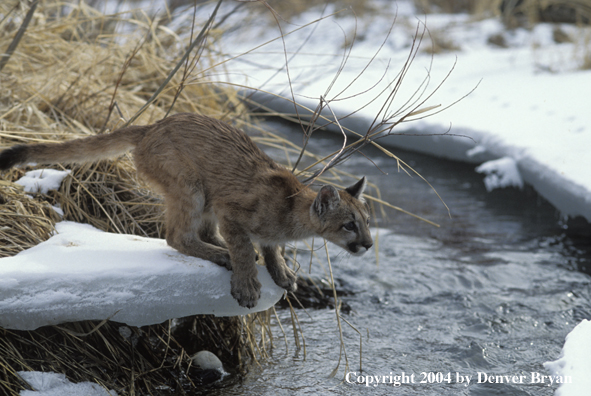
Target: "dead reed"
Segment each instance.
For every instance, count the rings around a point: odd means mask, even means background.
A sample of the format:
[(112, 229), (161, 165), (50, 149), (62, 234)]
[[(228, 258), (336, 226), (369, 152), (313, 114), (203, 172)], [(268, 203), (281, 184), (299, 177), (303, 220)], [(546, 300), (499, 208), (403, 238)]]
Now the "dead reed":
[(366, 13), (374, 13), (378, 12), (375, 4), (367, 0), (331, 0), (319, 2), (315, 0), (301, 0), (288, 2), (280, 0), (270, 0), (266, 2), (268, 7), (272, 8), (282, 19), (289, 20), (298, 15), (314, 7), (325, 7), (328, 5), (333, 5), (336, 10), (351, 9), (357, 15), (362, 15)]
[(25, 249), (38, 244), (49, 238), (54, 229), (55, 222), (58, 218), (57, 214), (50, 204), (45, 201), (26, 196), (21, 187), (10, 182), (0, 180), (0, 258), (12, 256)]
[[(201, 74), (199, 65), (214, 56), (203, 40), (168, 84), (164, 84), (197, 33), (170, 30), (141, 11), (105, 15), (81, 2), (67, 4), (51, 1), (28, 2), (12, 0), (0, 2), (0, 48), (4, 53), (0, 77), (0, 148), (19, 143), (58, 141), (106, 132), (124, 124), (162, 87), (160, 94), (139, 116), (137, 124), (151, 123), (162, 118), (171, 110), (203, 113), (234, 123), (243, 123), (248, 115), (234, 92), (213, 85)], [(81, 322), (26, 331), (0, 329), (0, 394), (16, 395), (28, 386), (15, 373), (22, 370), (53, 371), (66, 374), (73, 382), (92, 381), (123, 395), (146, 394), (184, 394), (200, 384), (199, 370), (192, 365), (191, 354), (203, 349), (211, 350), (229, 367), (244, 368), (240, 365), (266, 356), (269, 343), (269, 313), (233, 318), (195, 317), (139, 328), (130, 328), (115, 322)], [(88, 223), (104, 231), (163, 237), (161, 200), (138, 181), (130, 157), (123, 157), (116, 160), (71, 167), (72, 171), (58, 191), (30, 197), (12, 182), (23, 175), (23, 169), (6, 171), (0, 184), (0, 257), (10, 256), (48, 239), (59, 216), (51, 206), (58, 206), (64, 211), (64, 219)], [(192, 83), (184, 86), (184, 79), (191, 77)], [(15, 45), (19, 30), (24, 31)]]
[(208, 316), (198, 316), (177, 320), (171, 320), (161, 324), (137, 328), (110, 321), (98, 322), (87, 321), (40, 328), (34, 331), (24, 331), (0, 329), (0, 390), (7, 395), (18, 395), (19, 391), (30, 388), (18, 377), (17, 371), (35, 371), (64, 373), (73, 383), (87, 381), (99, 384), (107, 390), (113, 389), (120, 395), (151, 395), (169, 394), (173, 395), (194, 394), (195, 390), (209, 386), (202, 370), (189, 357), (205, 347), (222, 358), (226, 367), (230, 367), (238, 378), (244, 371), (243, 358), (252, 354), (251, 347), (266, 350), (265, 346), (257, 343), (261, 332), (268, 331), (268, 326), (261, 327), (262, 322), (268, 321), (268, 313), (241, 317), (215, 318)]

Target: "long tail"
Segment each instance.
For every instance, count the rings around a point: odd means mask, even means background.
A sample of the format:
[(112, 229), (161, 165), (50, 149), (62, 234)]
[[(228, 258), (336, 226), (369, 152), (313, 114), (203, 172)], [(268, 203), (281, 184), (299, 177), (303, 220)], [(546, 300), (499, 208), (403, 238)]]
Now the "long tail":
[(108, 134), (96, 135), (85, 138), (68, 141), (61, 143), (32, 144), (28, 145), (17, 145), (0, 152), (0, 170), (5, 170), (20, 164), (32, 163), (43, 164), (66, 163), (80, 163), (91, 162), (116, 156), (121, 154), (135, 147), (141, 140), (150, 126), (128, 126)]

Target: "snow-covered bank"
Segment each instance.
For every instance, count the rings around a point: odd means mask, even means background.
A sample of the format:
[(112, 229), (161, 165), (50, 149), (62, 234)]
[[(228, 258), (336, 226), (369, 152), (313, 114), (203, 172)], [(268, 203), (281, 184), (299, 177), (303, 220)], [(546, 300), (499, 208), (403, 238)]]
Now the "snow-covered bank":
[[(591, 223), (591, 180), (587, 180), (585, 169), (591, 169), (591, 155), (584, 153), (585, 149), (591, 146), (591, 126), (585, 136), (590, 142), (561, 142), (559, 135), (549, 141), (539, 141), (534, 130), (529, 131), (533, 143), (540, 143), (537, 147), (524, 147), (508, 145), (502, 138), (476, 130), (458, 126), (444, 129), (443, 124), (433, 124), (431, 119), (408, 125), (410, 129), (404, 129), (405, 125), (401, 125), (398, 133), (382, 138), (378, 142), (387, 147), (399, 148), (443, 158), (481, 165), (474, 170), (487, 168), (511, 182), (498, 184), (495, 188), (516, 187), (522, 185), (521, 180), (530, 185), (542, 196), (557, 208), (563, 216), (581, 216)], [(294, 112), (292, 103), (276, 96), (258, 92), (244, 94), (273, 111), (290, 114)], [(370, 126), (372, 119), (358, 117), (349, 117), (338, 122), (343, 128), (365, 132)], [(506, 173), (506, 167), (496, 167), (501, 159), (510, 159), (516, 166), (520, 174)], [(309, 108), (314, 108), (316, 102), (300, 100), (299, 104)], [(338, 125), (331, 125), (326, 128), (338, 134), (342, 133)], [(336, 117), (344, 117), (349, 113), (335, 110)], [(544, 151), (551, 151), (553, 146), (557, 151), (546, 157)], [(306, 118), (306, 112), (300, 109), (300, 115)], [(322, 111), (324, 116), (331, 117), (328, 111)], [(569, 154), (571, 143), (573, 151)], [(591, 77), (589, 83), (591, 88)]]
[[(226, 64), (231, 82), (248, 85), (266, 91), (256, 98), (274, 111), (294, 113), (294, 106), (276, 95), (292, 98), (288, 87), (291, 80), (296, 102), (312, 109), (316, 107), (321, 96), (331, 104), (324, 114), (331, 119), (331, 110), (340, 118), (358, 109), (355, 116), (340, 120), (342, 125), (363, 134), (382, 109), (386, 97), (411, 51), (417, 20), (424, 22), (432, 35), (451, 42), (450, 48), (432, 57), (425, 49), (430, 46), (428, 34), (402, 81), (395, 99), (387, 111), (389, 116), (418, 98), (416, 91), (427, 78), (429, 84), (421, 97), (426, 100), (419, 108), (439, 105), (443, 107), (409, 118), (417, 120), (396, 125), (392, 135), (381, 140), (382, 144), (476, 164), (501, 158), (509, 158), (515, 162), (522, 178), (567, 216), (582, 216), (591, 222), (591, 156), (587, 153), (591, 144), (591, 113), (588, 109), (588, 92), (591, 87), (591, 71), (579, 69), (588, 47), (580, 40), (588, 33), (567, 25), (540, 24), (530, 29), (509, 30), (496, 18), (477, 20), (467, 15), (421, 15), (409, 1), (377, 2), (384, 10), (382, 15), (357, 20), (352, 16), (330, 17), (286, 36), (284, 42), (277, 40)], [(222, 48), (233, 55), (241, 54), (277, 36), (278, 30), (255, 24), (241, 27), (238, 34), (222, 37)], [(286, 31), (292, 31), (320, 17), (320, 11), (302, 14)], [(333, 81), (346, 53), (342, 46), (352, 38), (356, 28), (358, 37), (338, 78)], [(572, 42), (556, 42), (553, 38), (553, 29), (560, 29), (572, 38)], [(273, 73), (286, 62), (285, 47), (289, 64), (289, 80), (286, 69)], [(493, 37), (501, 37), (502, 47), (491, 43)], [(455, 103), (441, 113), (433, 113)], [(396, 20), (388, 37), (395, 14)]]
[(553, 375), (568, 379), (569, 380), (559, 386), (559, 389), (555, 392), (555, 396), (581, 396), (588, 395), (591, 388), (591, 377), (588, 375), (591, 371), (591, 321), (583, 320), (567, 335), (566, 340), (559, 359), (555, 361), (544, 363), (544, 367)]
[(282, 297), (284, 290), (275, 285), (265, 267), (259, 266), (259, 279), (262, 284), (261, 297), (256, 307), (250, 310), (239, 306), (230, 293), (230, 282), (231, 272), (210, 262), (186, 256), (167, 246), (164, 240), (125, 235), (106, 233), (89, 226), (70, 222), (62, 222), (55, 225), (58, 233), (47, 241), (18, 255), (0, 260), (0, 327), (25, 330), (35, 329), (41, 326), (81, 320), (99, 320), (110, 318), (115, 321), (137, 326), (160, 323), (168, 319), (200, 314), (212, 314), (218, 316), (241, 315), (268, 309)]

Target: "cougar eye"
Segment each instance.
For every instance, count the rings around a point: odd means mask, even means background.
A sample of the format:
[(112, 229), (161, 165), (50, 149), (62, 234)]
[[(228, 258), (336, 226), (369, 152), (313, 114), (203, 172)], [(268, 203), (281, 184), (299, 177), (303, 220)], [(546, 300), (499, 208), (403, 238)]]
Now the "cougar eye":
[(349, 231), (354, 231), (356, 227), (355, 222), (352, 221), (343, 225), (344, 228)]
[(367, 220), (367, 224), (369, 227), (370, 223), (370, 219), (368, 216)]

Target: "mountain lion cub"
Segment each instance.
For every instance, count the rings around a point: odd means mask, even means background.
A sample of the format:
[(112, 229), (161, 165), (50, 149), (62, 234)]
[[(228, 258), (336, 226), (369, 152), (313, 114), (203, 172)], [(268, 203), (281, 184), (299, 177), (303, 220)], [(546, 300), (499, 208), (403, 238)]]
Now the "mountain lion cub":
[(334, 243), (354, 255), (361, 255), (372, 246), (368, 210), (361, 196), (366, 185), (365, 177), (349, 188), (338, 190), (331, 186), (323, 186), (317, 193), (301, 183), (290, 171), (276, 163), (259, 149), (244, 132), (218, 120), (200, 115), (183, 113), (170, 116), (152, 125), (130, 126), (105, 134), (54, 144), (18, 145), (0, 152), (0, 170), (27, 163), (83, 163), (115, 156), (132, 149), (137, 171), (164, 197), (166, 208), (166, 239), (168, 244), (182, 253), (211, 261), (233, 271), (231, 282), (231, 293), (241, 306), (251, 308), (255, 306), (260, 296), (261, 285), (257, 278), (256, 256), (252, 243), (257, 243), (269, 273), (276, 284), (290, 292), (296, 289), (296, 274), (286, 265), (278, 245), (318, 235)]

